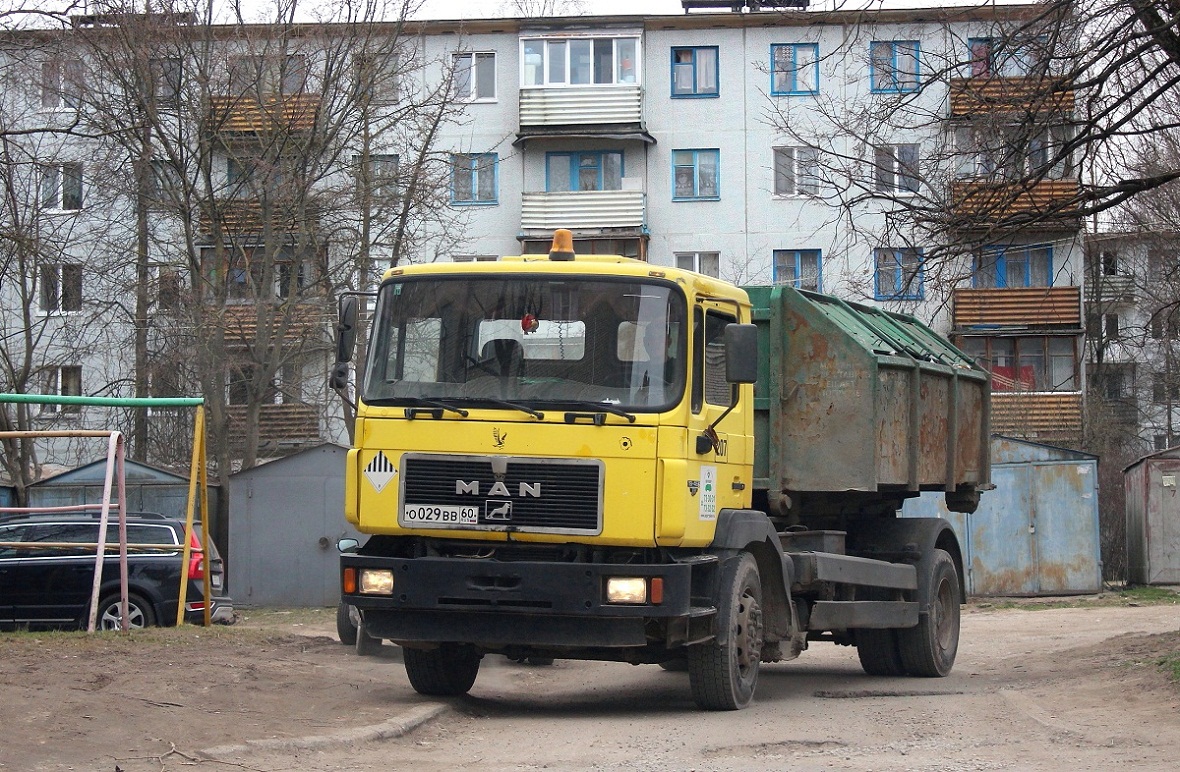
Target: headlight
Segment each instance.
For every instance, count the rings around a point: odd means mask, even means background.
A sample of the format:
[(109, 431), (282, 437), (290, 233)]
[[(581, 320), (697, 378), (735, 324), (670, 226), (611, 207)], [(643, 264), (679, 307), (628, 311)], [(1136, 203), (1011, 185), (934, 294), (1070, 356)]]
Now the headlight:
[(392, 570), (362, 569), (360, 575), (359, 593), (364, 594), (375, 594), (392, 595), (394, 583)]
[(647, 579), (640, 577), (611, 577), (607, 579), (606, 590), (607, 603), (630, 604), (643, 604), (647, 602)]

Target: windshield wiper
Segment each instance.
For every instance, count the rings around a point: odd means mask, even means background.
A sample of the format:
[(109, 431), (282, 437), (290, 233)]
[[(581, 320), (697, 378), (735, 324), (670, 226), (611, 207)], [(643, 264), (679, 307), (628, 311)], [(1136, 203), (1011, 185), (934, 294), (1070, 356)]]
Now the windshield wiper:
[(519, 410), (539, 420), (545, 419), (543, 413), (525, 405), (515, 402), (491, 398), (471, 398), (465, 401), (471, 405), (488, 404)]
[(606, 412), (625, 418), (630, 423), (636, 422), (636, 416), (608, 402), (576, 401), (568, 404), (594, 412), (586, 413), (566, 412), (565, 417), (566, 423), (573, 423), (580, 418), (591, 418), (598, 425), (603, 425)]
[(419, 413), (431, 414), (440, 419), (443, 412), (453, 412), (464, 418), (470, 415), (468, 411), (454, 406), (443, 400), (418, 397), (396, 397), (390, 398), (368, 400), (369, 404), (376, 405), (397, 405), (409, 403), (413, 406), (405, 407), (405, 418), (415, 419)]

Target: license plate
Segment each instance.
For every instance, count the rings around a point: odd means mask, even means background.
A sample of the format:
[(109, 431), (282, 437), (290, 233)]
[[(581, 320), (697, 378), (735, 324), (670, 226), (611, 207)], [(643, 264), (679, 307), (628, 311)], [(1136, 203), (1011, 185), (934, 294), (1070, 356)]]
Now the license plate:
[(222, 577), (216, 574), (212, 574), (210, 578), (210, 585), (212, 588), (219, 589), (222, 585)]
[(406, 505), (403, 510), (402, 521), (404, 525), (478, 525), (478, 507), (474, 506), (444, 505)]

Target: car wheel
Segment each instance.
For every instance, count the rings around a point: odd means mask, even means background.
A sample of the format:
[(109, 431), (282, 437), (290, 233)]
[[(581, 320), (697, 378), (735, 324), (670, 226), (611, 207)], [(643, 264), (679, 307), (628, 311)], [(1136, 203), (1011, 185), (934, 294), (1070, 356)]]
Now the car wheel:
[[(113, 594), (103, 598), (99, 603), (96, 627), (102, 630), (122, 630), (121, 599), (120, 594)], [(150, 603), (140, 596), (129, 592), (128, 599), (128, 623), (130, 628), (139, 629), (156, 625), (156, 617)]]
[(341, 601), (337, 608), (336, 619), (336, 628), (340, 642), (344, 645), (355, 646), (357, 638), (357, 628), (353, 623), (351, 617), (349, 604)]
[(458, 696), (468, 693), (477, 678), (482, 656), (473, 646), (443, 643), (431, 650), (407, 648), (403, 650), (404, 665), (411, 685), (418, 693), (429, 696)]

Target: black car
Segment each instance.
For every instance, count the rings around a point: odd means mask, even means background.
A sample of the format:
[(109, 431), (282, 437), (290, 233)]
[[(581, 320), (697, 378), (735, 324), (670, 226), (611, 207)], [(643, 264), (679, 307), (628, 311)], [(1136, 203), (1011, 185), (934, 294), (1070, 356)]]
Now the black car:
[[(62, 628), (85, 627), (88, 621), (95, 566), (95, 544), (98, 540), (99, 518), (97, 512), (65, 515), (25, 515), (0, 518), (0, 628)], [(160, 547), (128, 552), (129, 626), (175, 625), (182, 569), (185, 526), (182, 521), (147, 512), (127, 516), (127, 542), (133, 545), (156, 545)], [(189, 569), (190, 581), (186, 597), (185, 621), (204, 624), (204, 570), (208, 570), (212, 593), (211, 620), (218, 623), (233, 623), (232, 600), (224, 594), (223, 562), (213, 544), (208, 562), (200, 545), (199, 526), (188, 537), (192, 546)], [(117, 549), (108, 551), (103, 567), (97, 623), (101, 629), (121, 629), (119, 556)], [(112, 513), (107, 527), (106, 544), (119, 545), (118, 515)], [(80, 544), (77, 548), (61, 545)]]

